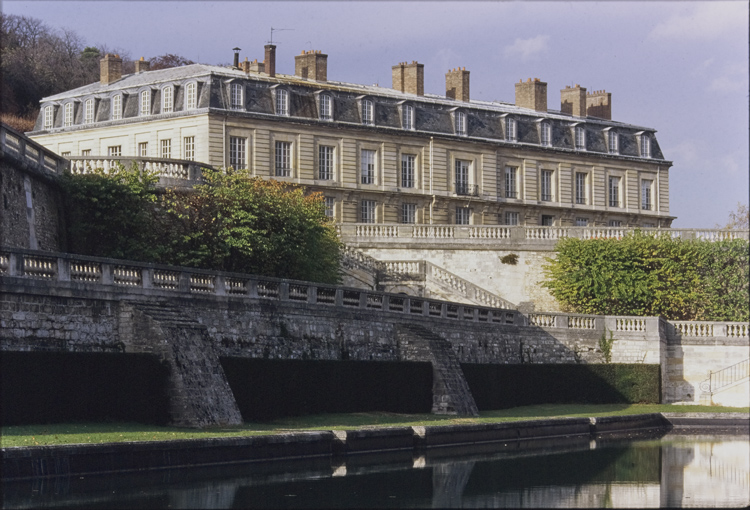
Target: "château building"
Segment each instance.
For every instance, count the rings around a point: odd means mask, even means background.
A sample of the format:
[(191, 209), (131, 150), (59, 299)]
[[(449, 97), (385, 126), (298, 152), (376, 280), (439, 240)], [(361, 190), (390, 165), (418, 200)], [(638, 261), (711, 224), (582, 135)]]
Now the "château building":
[(470, 98), (470, 71), (460, 67), (447, 72), (445, 95), (424, 93), (424, 64), (403, 62), (392, 67), (392, 88), (328, 81), (326, 53), (306, 51), (295, 57), (295, 75), (276, 74), (275, 45), (265, 45), (265, 61), (240, 62), (236, 48), (234, 67), (225, 67), (197, 64), (151, 71), (147, 61), (136, 61), (135, 73), (122, 76), (122, 59), (109, 53), (101, 61), (101, 81), (43, 99), (38, 120), (29, 137), (69, 159), (133, 157), (196, 161), (215, 167), (248, 168), (253, 175), (303, 185), (325, 196), (328, 213), (341, 223), (369, 223), (669, 227), (669, 169), (672, 163), (664, 159), (653, 129), (611, 120), (611, 92), (590, 92), (579, 86), (562, 88), (560, 110), (547, 109), (547, 84), (535, 78), (515, 83), (515, 103), (479, 101)]

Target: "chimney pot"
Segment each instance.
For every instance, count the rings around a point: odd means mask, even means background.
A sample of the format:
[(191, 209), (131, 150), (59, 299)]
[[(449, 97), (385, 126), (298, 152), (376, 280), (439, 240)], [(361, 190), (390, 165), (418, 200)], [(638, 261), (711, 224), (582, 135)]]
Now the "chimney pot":
[(266, 73), (271, 77), (275, 77), (275, 55), (276, 45), (268, 44), (264, 46), (265, 51), (264, 68)]
[(309, 78), (318, 81), (327, 81), (327, 55), (318, 50), (311, 50), (307, 51), (303, 50), (302, 54), (295, 56), (295, 75), (304, 78)]

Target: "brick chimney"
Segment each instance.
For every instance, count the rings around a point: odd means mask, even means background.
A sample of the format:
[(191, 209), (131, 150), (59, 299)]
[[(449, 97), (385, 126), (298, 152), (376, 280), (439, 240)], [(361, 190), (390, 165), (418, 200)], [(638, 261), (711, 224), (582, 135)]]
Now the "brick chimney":
[(470, 72), (466, 71), (465, 68), (455, 68), (446, 73), (446, 97), (451, 99), (469, 102), (470, 98), (469, 76)]
[(424, 96), (424, 65), (420, 64), (416, 61), (412, 61), (411, 65), (404, 62), (392, 67), (392, 77), (393, 89), (406, 93), (413, 94), (420, 96)]
[(146, 61), (145, 62), (144, 57), (140, 57), (140, 60), (136, 61), (135, 64), (135, 73), (138, 74), (142, 72), (145, 72), (150, 70), (150, 61)]
[(267, 74), (271, 77), (275, 77), (275, 61), (276, 45), (268, 44), (264, 46), (265, 50), (264, 69)]
[(100, 82), (103, 84), (108, 84), (116, 81), (122, 78), (122, 60), (118, 55), (114, 55), (107, 53), (100, 61)]
[(295, 75), (304, 78), (309, 78), (318, 81), (327, 81), (327, 54), (322, 54), (320, 50), (303, 51), (300, 55), (295, 56)]
[(573, 87), (567, 86), (561, 90), (561, 112), (564, 113), (570, 114), (577, 117), (586, 117), (586, 106), (587, 102), (586, 97), (586, 88), (581, 87), (578, 83)]
[(247, 56), (244, 61), (240, 63), (240, 68), (246, 73), (252, 72), (257, 73), (263, 73), (265, 68), (264, 63), (262, 62), (258, 62), (256, 58), (253, 62), (249, 62)]
[(532, 109), (541, 112), (547, 112), (547, 82), (541, 82), (537, 77), (532, 81), (530, 77), (526, 82), (520, 81), (515, 84), (515, 106)]
[(603, 90), (595, 91), (586, 95), (586, 115), (603, 119), (611, 120), (611, 94)]

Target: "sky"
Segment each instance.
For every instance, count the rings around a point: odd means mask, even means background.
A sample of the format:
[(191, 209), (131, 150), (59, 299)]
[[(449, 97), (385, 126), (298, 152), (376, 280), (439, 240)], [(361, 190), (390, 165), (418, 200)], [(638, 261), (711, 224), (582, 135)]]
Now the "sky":
[(233, 58), (232, 48), (239, 46), (241, 58), (263, 60), (263, 46), (272, 39), (277, 46), (277, 73), (294, 74), (294, 56), (305, 50), (319, 50), (328, 55), (328, 80), (391, 87), (391, 66), (413, 59), (425, 65), (425, 93), (445, 94), (445, 72), (458, 66), (470, 71), (471, 99), (515, 102), (515, 82), (535, 77), (548, 83), (548, 106), (559, 110), (559, 90), (570, 84), (612, 93), (612, 119), (655, 129), (665, 158), (675, 163), (670, 171), (670, 214), (675, 217), (674, 228), (708, 228), (725, 224), (738, 202), (749, 202), (749, 158), (748, 2), (520, 1), (451, 2), (264, 1), (24, 1), (4, 0), (3, 13), (36, 17), (51, 27), (72, 29), (89, 45), (103, 45), (135, 59), (173, 53), (204, 64), (230, 64)]

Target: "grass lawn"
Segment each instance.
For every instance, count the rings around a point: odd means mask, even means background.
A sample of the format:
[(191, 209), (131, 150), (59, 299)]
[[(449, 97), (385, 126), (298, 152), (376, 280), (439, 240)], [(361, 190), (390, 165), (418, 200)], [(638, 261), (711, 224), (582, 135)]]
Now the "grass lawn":
[(379, 412), (340, 414), (323, 414), (286, 418), (264, 423), (246, 423), (241, 426), (203, 429), (190, 429), (133, 423), (82, 423), (5, 426), (1, 428), (0, 446), (5, 447), (135, 441), (155, 441), (200, 438), (259, 435), (308, 430), (334, 430), (372, 427), (463, 424), (501, 422), (557, 417), (590, 417), (624, 415), (661, 412), (719, 413), (734, 412), (749, 413), (750, 408), (734, 408), (710, 406), (642, 404), (611, 404), (603, 405), (571, 404), (549, 404), (528, 406), (492, 411), (483, 411), (477, 418), (457, 418), (428, 414), (400, 414)]

